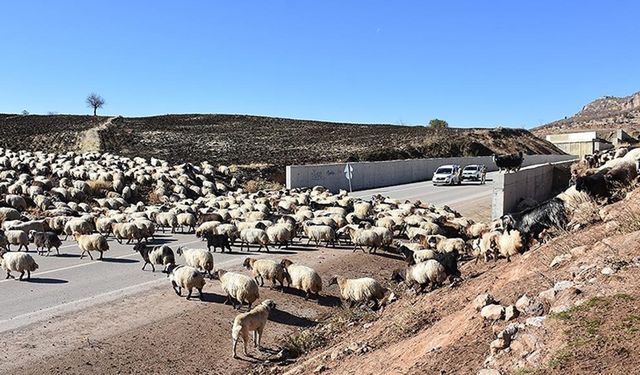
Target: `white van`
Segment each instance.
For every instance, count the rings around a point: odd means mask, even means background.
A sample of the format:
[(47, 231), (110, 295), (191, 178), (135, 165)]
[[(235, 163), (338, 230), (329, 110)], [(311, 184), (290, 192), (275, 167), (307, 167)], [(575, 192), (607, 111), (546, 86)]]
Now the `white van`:
[(461, 170), (459, 165), (443, 165), (438, 168), (434, 173), (432, 179), (433, 185), (459, 185), (461, 182), (460, 178), (460, 174)]

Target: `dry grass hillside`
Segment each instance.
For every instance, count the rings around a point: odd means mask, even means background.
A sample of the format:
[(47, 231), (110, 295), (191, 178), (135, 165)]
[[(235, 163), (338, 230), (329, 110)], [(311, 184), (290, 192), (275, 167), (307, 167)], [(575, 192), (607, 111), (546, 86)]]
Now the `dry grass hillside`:
[[(266, 164), (280, 168), (289, 164), (380, 160), (471, 155), (486, 155), (521, 151), (531, 154), (547, 154), (560, 152), (554, 146), (522, 129), (451, 129), (437, 130), (416, 126), (350, 124), (239, 115), (168, 115), (142, 118), (114, 118), (105, 126), (96, 129), (100, 139), (100, 150), (127, 156), (156, 157), (179, 163), (187, 160), (193, 162), (207, 160), (215, 164)], [(80, 150), (89, 129), (96, 128), (108, 121), (107, 117), (75, 116), (40, 116), (0, 115), (0, 148), (52, 151)]]
[(586, 105), (577, 113), (574, 116), (553, 122), (531, 130), (533, 133), (539, 136), (543, 136), (548, 134), (584, 131), (599, 129), (623, 129), (632, 136), (636, 138), (640, 135), (640, 91), (632, 95), (624, 97), (619, 97), (607, 96), (599, 98)]

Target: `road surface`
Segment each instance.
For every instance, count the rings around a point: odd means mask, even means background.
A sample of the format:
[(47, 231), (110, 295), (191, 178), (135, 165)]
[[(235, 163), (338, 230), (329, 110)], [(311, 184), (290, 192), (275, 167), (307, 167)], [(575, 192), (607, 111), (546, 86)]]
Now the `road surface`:
[[(32, 274), (31, 282), (20, 282), (10, 279), (0, 281), (0, 299), (3, 303), (3, 307), (0, 311), (0, 332), (14, 330), (29, 324), (102, 303), (116, 300), (124, 296), (151, 289), (161, 285), (169, 286), (166, 275), (158, 269), (154, 274), (148, 265), (146, 271), (140, 271), (143, 264), (140, 254), (132, 250), (133, 245), (119, 244), (114, 240), (109, 239), (110, 250), (106, 252), (104, 261), (91, 260), (87, 257), (79, 259), (80, 252), (75, 242), (66, 240), (60, 250), (61, 256), (44, 257), (36, 255), (31, 244), (31, 253), (39, 265), (39, 269)], [(419, 200), (436, 204), (446, 204), (468, 216), (488, 214), (491, 202), (492, 180), (493, 173), (489, 173), (486, 185), (470, 183), (459, 186), (450, 186), (435, 187), (429, 182), (423, 182), (356, 192), (352, 195), (369, 199), (373, 194), (381, 194), (401, 199)], [(153, 245), (165, 243), (175, 249), (182, 245), (189, 247), (205, 247), (205, 243), (196, 238), (193, 234), (178, 234), (172, 235), (159, 233)], [(215, 268), (239, 269), (247, 253), (239, 254), (239, 249), (234, 246), (234, 253), (214, 253)], [(277, 251), (272, 250), (272, 255), (295, 254), (297, 249)], [(264, 253), (251, 252), (252, 256), (269, 256)]]
[(437, 205), (447, 205), (463, 214), (476, 220), (485, 220), (490, 217), (491, 203), (493, 187), (493, 182), (499, 172), (488, 172), (486, 184), (482, 185), (478, 182), (463, 182), (462, 185), (454, 186), (433, 186), (432, 181), (427, 181), (372, 189), (354, 192), (350, 195), (365, 199), (370, 199), (372, 195), (379, 194), (393, 198), (403, 200), (420, 201)]

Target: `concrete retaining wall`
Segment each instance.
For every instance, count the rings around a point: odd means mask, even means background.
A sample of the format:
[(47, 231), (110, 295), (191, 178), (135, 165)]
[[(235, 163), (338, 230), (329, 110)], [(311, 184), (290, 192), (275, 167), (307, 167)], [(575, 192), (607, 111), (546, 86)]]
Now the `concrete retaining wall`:
[(570, 175), (569, 167), (575, 160), (558, 162), (528, 167), (522, 169), (518, 172), (505, 174), (501, 173), (494, 179), (492, 213), (492, 219), (498, 218), (505, 214), (514, 212), (520, 200), (529, 198), (539, 202), (545, 201), (568, 186)]
[[(350, 163), (353, 167), (352, 187), (354, 191), (409, 183), (428, 180), (432, 178), (433, 173), (439, 166), (449, 164), (458, 164), (462, 166), (470, 164), (485, 164), (489, 171), (498, 170), (490, 155), (481, 157), (464, 157), (421, 159), (395, 160), (391, 161)], [(348, 182), (343, 172), (346, 164), (295, 165), (286, 167), (286, 188), (311, 187), (321, 185), (335, 192), (341, 189), (349, 190)], [(574, 159), (576, 157), (569, 155), (525, 155), (523, 166)]]

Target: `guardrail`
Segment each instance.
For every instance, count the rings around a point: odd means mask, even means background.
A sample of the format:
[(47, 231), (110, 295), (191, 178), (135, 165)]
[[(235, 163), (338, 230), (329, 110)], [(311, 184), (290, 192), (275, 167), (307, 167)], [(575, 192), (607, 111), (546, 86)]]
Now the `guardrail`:
[[(435, 170), (441, 165), (456, 164), (463, 166), (471, 164), (485, 164), (488, 171), (496, 171), (497, 167), (490, 156), (481, 156), (479, 157), (459, 157), (443, 158), (398, 160), (374, 162), (365, 162), (349, 163), (353, 168), (351, 184), (354, 191), (409, 183), (414, 182), (430, 180)], [(349, 190), (349, 182), (345, 176), (344, 171), (346, 163), (336, 163), (332, 164), (302, 165), (286, 166), (286, 184), (287, 188), (311, 187), (320, 185), (336, 193), (339, 189)], [(570, 160), (575, 159), (573, 155), (524, 155), (523, 166)]]

